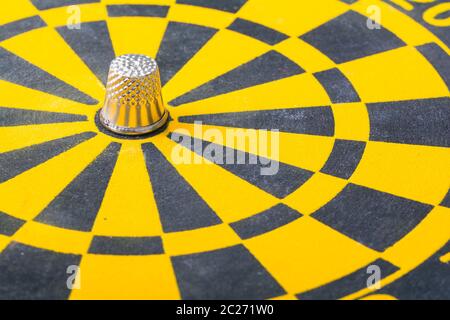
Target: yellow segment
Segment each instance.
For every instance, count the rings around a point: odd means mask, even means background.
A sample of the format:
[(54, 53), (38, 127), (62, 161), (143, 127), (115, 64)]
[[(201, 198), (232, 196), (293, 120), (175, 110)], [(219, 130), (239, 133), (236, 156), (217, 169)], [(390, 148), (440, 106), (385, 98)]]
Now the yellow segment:
[(7, 106), (13, 108), (42, 111), (57, 112), (75, 114), (93, 114), (96, 110), (96, 106), (89, 106), (42, 92), (24, 87), (19, 85), (0, 80), (0, 92), (3, 92), (0, 96), (0, 106)]
[(313, 75), (304, 73), (300, 75), (294, 76), (260, 85), (255, 86), (236, 91), (183, 105), (178, 108), (174, 108), (174, 114), (179, 115), (191, 115), (215, 113), (228, 112), (251, 111), (316, 106), (326, 106), (331, 104), (329, 97), (324, 89)]
[(0, 185), (0, 199), (8, 199), (8, 201), (0, 202), (0, 209), (15, 217), (26, 220), (34, 218), (88, 165), (104, 150), (109, 143), (109, 141), (99, 136), (85, 142), (46, 162), (21, 174), (13, 179), (7, 181)]
[(29, 221), (13, 236), (13, 240), (28, 245), (62, 253), (75, 254), (81, 254), (86, 253), (89, 247), (92, 236), (88, 233), (78, 231), (63, 229), (31, 221)]
[(0, 235), (0, 253), (8, 246), (11, 240), (12, 239), (8, 237), (3, 235)]
[[(102, 20), (106, 20), (107, 16), (106, 8), (103, 4), (99, 3), (71, 6), (56, 8), (39, 12), (41, 16), (50, 27), (54, 27), (65, 26), (73, 23), (76, 16), (79, 12), (80, 23), (98, 21)], [(80, 10), (78, 12), (74, 10)]]
[[(213, 142), (228, 147), (285, 163), (305, 169), (313, 171), (317, 171), (321, 169), (327, 160), (334, 144), (334, 139), (330, 137), (308, 135), (287, 133), (280, 132), (278, 142), (277, 139), (270, 140), (271, 135), (270, 131), (265, 132), (260, 130), (255, 130), (249, 129), (244, 131), (237, 128), (190, 124), (184, 123), (177, 123), (175, 130), (186, 129), (194, 137), (207, 141)], [(225, 139), (230, 132), (243, 139), (244, 143), (236, 143), (237, 139)], [(214, 135), (209, 135), (208, 132), (212, 133), (212, 129), (223, 137), (223, 141), (219, 142), (214, 139)], [(260, 143), (259, 139), (263, 134), (268, 136), (267, 143)], [(279, 156), (274, 156), (273, 150), (279, 151)], [(253, 137), (251, 140), (245, 137)]]
[(15, 0), (13, 1), (2, 1), (0, 13), (0, 25), (5, 24), (28, 17), (33, 16), (38, 14), (38, 10), (33, 6), (29, 0)]
[(124, 143), (107, 189), (92, 232), (97, 235), (116, 236), (152, 236), (162, 234), (161, 226), (158, 213), (145, 163), (144, 157), (139, 143)]
[(339, 139), (344, 139), (360, 141), (368, 141), (370, 132), (369, 114), (364, 103), (346, 103), (344, 104), (338, 104), (332, 105), (332, 108), (335, 121), (335, 137)]
[(163, 235), (164, 248), (166, 253), (172, 256), (196, 253), (210, 251), (233, 246), (242, 243), (240, 239), (228, 224), (224, 224), (194, 230), (171, 233), (167, 233)]
[(243, 64), (257, 57), (270, 50), (270, 47), (259, 41), (249, 37), (243, 36), (238, 33), (226, 30), (221, 30), (211, 38), (199, 52), (164, 86), (163, 91), (165, 101), (169, 101)]
[(449, 189), (450, 173), (450, 152), (448, 148), (430, 147), (378, 142), (369, 142), (366, 147), (364, 155), (359, 165), (351, 179), (352, 182), (382, 191), (390, 193), (410, 199), (432, 204), (439, 204)]
[[(231, 222), (245, 218), (268, 209), (278, 203), (277, 199), (246, 181), (205, 159), (203, 164), (198, 164), (194, 163), (188, 164), (175, 164), (172, 158), (172, 153), (175, 146), (179, 146), (173, 141), (167, 138), (162, 141), (158, 141), (156, 145), (160, 151), (164, 154), (167, 159), (176, 169), (201, 196), (204, 200), (216, 213), (224, 222)], [(181, 146), (194, 162), (194, 153)], [(206, 180), (205, 177), (211, 177)]]
[(180, 299), (175, 277), (170, 261), (169, 257), (165, 255), (141, 256), (115, 256), (93, 255), (85, 255), (82, 259), (80, 266), (79, 273), (80, 289), (74, 289), (71, 293), (70, 299), (75, 300), (82, 299)]
[(0, 153), (6, 152), (23, 148), (61, 138), (88, 131), (89, 126), (87, 122), (82, 122), (78, 123), (63, 123), (53, 124), (31, 125), (22, 126), (0, 127), (0, 138), (1, 142), (0, 147)]
[(120, 18), (113, 18), (108, 20), (108, 26), (113, 43), (114, 49), (117, 56), (125, 54), (143, 54), (155, 58), (156, 56), (167, 25), (167, 20), (163, 19), (143, 17), (122, 17)]
[(185, 23), (193, 23), (218, 29), (222, 29), (227, 27), (234, 21), (235, 17), (234, 15), (226, 12), (212, 9), (194, 6), (186, 5), (176, 5), (171, 7), (167, 19), (173, 21)]
[(301, 66), (305, 70), (310, 73), (312, 73), (334, 68), (335, 67), (335, 63), (325, 55), (315, 48), (302, 40), (298, 38), (291, 38), (282, 42), (275, 46), (276, 50)]
[(173, 4), (177, 1), (175, 0), (102, 0), (102, 3), (106, 5), (110, 5), (115, 4), (119, 5), (126, 4), (142, 4), (147, 5), (145, 4), (152, 5), (169, 5)]
[(436, 206), (418, 226), (402, 239), (391, 247), (386, 250), (383, 254), (383, 258), (388, 260), (405, 270), (410, 270), (416, 267), (429, 257), (431, 253), (437, 251), (447, 243), (450, 238), (450, 209)]
[[(340, 66), (340, 68), (354, 86), (361, 98), (365, 102), (380, 102), (427, 98), (448, 96), (448, 89), (440, 76), (427, 60), (413, 47), (404, 47), (399, 49), (393, 50), (346, 63)], [(424, 85), (424, 79), (426, 79), (426, 85)]]
[(311, 178), (296, 191), (283, 200), (283, 202), (305, 215), (309, 215), (320, 209), (325, 204), (332, 200), (347, 184), (346, 180), (317, 172)]
[(323, 24), (348, 10), (348, 6), (342, 2), (334, 0), (306, 1), (292, 0), (259, 0), (255, 1), (249, 1), (238, 13), (240, 17), (262, 24), (294, 37), (299, 36)]
[(61, 36), (52, 28), (45, 28), (32, 31), (10, 39), (1, 44), (8, 50), (61, 80), (98, 100), (104, 99), (104, 88), (102, 84), (65, 42)]
[(245, 245), (251, 252), (289, 293), (294, 294), (309, 290), (338, 279), (366, 265), (377, 258), (377, 253), (367, 248), (309, 217), (302, 217), (294, 222), (258, 237), (245, 241)]

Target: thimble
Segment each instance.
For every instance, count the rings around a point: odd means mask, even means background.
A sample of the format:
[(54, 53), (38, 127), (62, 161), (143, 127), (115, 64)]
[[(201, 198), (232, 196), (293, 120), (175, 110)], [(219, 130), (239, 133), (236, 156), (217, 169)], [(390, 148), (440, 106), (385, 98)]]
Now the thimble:
[(155, 60), (144, 55), (138, 55), (130, 54), (120, 56), (113, 60), (110, 67), (108, 78), (105, 101), (102, 109), (100, 113), (100, 122), (109, 130), (119, 134), (128, 135), (139, 135), (149, 133), (157, 130), (166, 124), (169, 117), (169, 112), (165, 109), (162, 97), (159, 68)]

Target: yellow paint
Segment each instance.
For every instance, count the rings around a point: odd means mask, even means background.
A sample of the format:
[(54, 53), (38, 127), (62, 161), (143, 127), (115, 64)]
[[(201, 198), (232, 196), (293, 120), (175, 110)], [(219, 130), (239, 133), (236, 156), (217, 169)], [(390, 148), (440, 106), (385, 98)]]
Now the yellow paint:
[[(104, 99), (104, 89), (103, 85), (65, 42), (61, 36), (53, 28), (44, 28), (28, 32), (16, 37), (14, 37), (2, 43), (2, 46), (8, 50), (61, 80), (98, 100)], [(49, 59), (50, 55), (53, 58)]]
[(233, 22), (235, 18), (232, 14), (222, 11), (206, 8), (187, 5), (175, 5), (170, 8), (169, 13), (167, 19), (173, 21), (192, 24), (193, 23), (218, 29), (223, 29), (229, 26)]
[(296, 209), (301, 213), (307, 215), (312, 214), (334, 198), (347, 184), (346, 180), (317, 172), (311, 178), (296, 191), (283, 200), (284, 203)]
[(239, 244), (241, 241), (239, 237), (234, 232), (228, 224), (221, 224), (214, 226), (188, 231), (169, 233), (163, 235), (164, 248), (167, 254), (172, 256), (189, 254), (201, 252), (210, 251), (233, 246)]
[(423, 146), (415, 146), (400, 144), (377, 142), (371, 142), (367, 144), (364, 155), (360, 163), (351, 180), (358, 184), (418, 201), (433, 204), (439, 204), (449, 189), (450, 173), (450, 152), (448, 148), (444, 148)]
[[(435, 97), (448, 96), (448, 89), (440, 76), (428, 61), (413, 47), (405, 47), (345, 63), (340, 66), (341, 71), (347, 76), (364, 102), (378, 102), (430, 98)], [(425, 78), (427, 85), (424, 85)]]
[(29, 0), (16, 0), (12, 1), (2, 1), (2, 8), (0, 11), (0, 25), (6, 24), (18, 20), (30, 17), (38, 14), (38, 10), (33, 6)]
[(447, 263), (447, 265), (450, 261), (450, 252), (449, 252), (445, 254), (438, 259), (443, 263)]
[(79, 122), (75, 123), (63, 123), (47, 124), (28, 126), (22, 126), (0, 127), (0, 138), (2, 142), (0, 145), (0, 153), (6, 152), (23, 148), (50, 141), (85, 132), (89, 129), (87, 122)]
[(313, 75), (307, 73), (298, 75), (256, 86), (194, 102), (183, 105), (174, 109), (174, 115), (191, 115), (215, 113), (247, 111), (255, 111), (288, 108), (294, 108), (314, 106), (326, 106), (330, 105), (330, 101), (326, 92)]
[(82, 254), (86, 253), (89, 247), (92, 236), (89, 233), (71, 230), (63, 229), (56, 227), (39, 223), (33, 221), (29, 221), (13, 236), (13, 240), (25, 244), (35, 247), (58, 252), (72, 254)]
[(282, 42), (275, 46), (276, 50), (290, 59), (295, 62), (308, 72), (312, 73), (334, 68), (335, 66), (334, 62), (325, 55), (315, 48), (304, 41), (298, 38), (291, 38)]
[(124, 17), (122, 18), (116, 18), (108, 20), (108, 27), (112, 39), (114, 39), (114, 49), (117, 56), (125, 54), (143, 54), (155, 58), (167, 24), (167, 20), (163, 19), (153, 18), (153, 19), (137, 17)]
[(101, 206), (92, 232), (97, 235), (116, 236), (152, 236), (161, 234), (162, 231), (157, 208), (153, 197), (153, 193), (144, 160), (143, 154), (139, 145), (130, 143), (123, 145), (116, 165)]
[(226, 30), (222, 30), (215, 34), (210, 40), (183, 68), (183, 69), (168, 82), (163, 89), (165, 101), (169, 101), (221, 75), (257, 57), (270, 50), (270, 47), (259, 41), (232, 31)]
[(164, 255), (142, 256), (114, 256), (90, 255), (83, 256), (80, 266), (80, 289), (72, 290), (70, 300), (87, 299), (179, 299), (179, 295), (174, 274), (169, 257)]
[(333, 0), (308, 1), (288, 0), (279, 0), (275, 1), (269, 0), (259, 0), (255, 1), (250, 1), (237, 13), (241, 17), (270, 27), (294, 37), (299, 36), (309, 31), (342, 14), (348, 9), (346, 4)]
[[(197, 192), (224, 222), (231, 222), (245, 218), (268, 209), (276, 204), (278, 200), (272, 196), (244, 180), (232, 174), (219, 166), (212, 163), (206, 160), (204, 164), (175, 164), (171, 156), (173, 148), (178, 144), (167, 138), (164, 142), (158, 142), (156, 145), (166, 158)], [(189, 154), (193, 154), (190, 150), (186, 150)], [(206, 180), (205, 177), (211, 177)]]
[(419, 225), (406, 236), (383, 253), (383, 258), (406, 270), (411, 270), (416, 267), (430, 256), (430, 252), (435, 252), (445, 245), (450, 238), (450, 209), (442, 207), (435, 207)]
[(368, 141), (370, 128), (369, 117), (365, 104), (361, 103), (346, 103), (342, 104), (336, 104), (332, 106), (333, 114), (335, 122), (335, 137), (339, 139), (343, 139), (361, 141)]
[[(61, 7), (42, 11), (40, 14), (44, 21), (51, 27), (56, 27), (65, 26), (69, 24), (71, 20), (73, 13), (70, 9), (70, 7)], [(107, 16), (106, 7), (101, 3), (94, 3), (90, 4), (80, 5), (76, 6), (80, 9), (80, 21), (81, 23), (105, 20)]]
[[(307, 73), (169, 109), (174, 119), (164, 133), (143, 140), (127, 141), (100, 133), (94, 138), (0, 185), (0, 211), (28, 221), (11, 239), (0, 234), (0, 252), (13, 240), (36, 247), (63, 253), (83, 254), (81, 265), (81, 290), (72, 291), (71, 299), (180, 299), (169, 256), (205, 252), (243, 243), (228, 224), (268, 209), (281, 201), (212, 163), (185, 165), (174, 164), (171, 154), (175, 144), (164, 136), (177, 128), (191, 129), (191, 125), (177, 123), (178, 116), (332, 105), (326, 92), (311, 73), (336, 67), (330, 59), (298, 37), (351, 9), (367, 16), (367, 6), (375, 4), (381, 8), (383, 25), (407, 43), (407, 47), (359, 59), (338, 66), (352, 83), (364, 102), (376, 102), (448, 96), (448, 89), (438, 73), (414, 47), (433, 41), (450, 53), (439, 39), (412, 19), (380, 0), (361, 0), (349, 6), (340, 1), (249, 0), (238, 14), (187, 5), (175, 4), (175, 0), (104, 0), (98, 4), (81, 5), (81, 22), (101, 21), (106, 19), (116, 54), (139, 53), (155, 56), (168, 21), (179, 21), (221, 29), (164, 88), (164, 97), (167, 102), (271, 50), (276, 50), (301, 66)], [(400, 271), (384, 279), (383, 286), (399, 278), (422, 263), (445, 244), (450, 237), (450, 209), (438, 206), (411, 232), (383, 253), (373, 251), (308, 216), (333, 199), (348, 184), (346, 180), (318, 173), (332, 150), (334, 138), (366, 141), (371, 130), (364, 103), (332, 104), (336, 126), (335, 138), (280, 133), (280, 160), (316, 172), (309, 181), (282, 201), (306, 216), (283, 227), (243, 242), (251, 252), (289, 293), (276, 299), (295, 299), (295, 294), (324, 285), (356, 270), (380, 257), (400, 267)], [(99, 106), (88, 106), (0, 80), (0, 106), (87, 115), (88, 123), (49, 124), (0, 128), (0, 152), (5, 152), (89, 130), (98, 131), (92, 119), (103, 100), (103, 86), (52, 27), (67, 25), (70, 14), (65, 7), (38, 12), (28, 0), (16, 0), (3, 3), (0, 25), (40, 13), (50, 27), (28, 32), (2, 42), (2, 46), (99, 100)], [(351, 182), (437, 206), (448, 191), (450, 178), (448, 148), (443, 148), (370, 142)], [(188, 231), (163, 234), (141, 150), (141, 143), (152, 141), (177, 170), (224, 222), (220, 225)], [(31, 221), (113, 141), (124, 143), (92, 233), (63, 229)], [(162, 235), (166, 255), (146, 256), (107, 256), (86, 254), (92, 235), (130, 236)], [(238, 16), (288, 34), (290, 38), (274, 46), (225, 29)], [(108, 18), (106, 8), (110, 4), (144, 4), (171, 5), (167, 19), (134, 17)], [(364, 289), (343, 298), (371, 300), (396, 298)], [(448, 19), (435, 20), (436, 13), (449, 5), (443, 4), (427, 10), (423, 18), (431, 24), (447, 24)], [(395, 0), (407, 9), (412, 9), (411, 2)], [(448, 263), (449, 253), (439, 257), (443, 263)]]
[[(375, 5), (380, 9), (381, 19), (381, 23), (383, 27), (395, 33), (395, 35), (411, 46), (417, 46), (432, 42), (441, 41), (429, 32), (426, 28), (419, 25), (417, 23), (414, 19), (400, 12), (387, 3), (377, 0), (361, 0), (352, 5), (352, 9), (365, 16), (370, 16), (367, 11), (370, 6)], [(407, 1), (406, 3), (410, 5)]]
[(46, 162), (31, 169), (12, 179), (0, 184), (0, 199), (9, 199), (9, 201), (0, 202), (0, 209), (15, 217), (27, 220), (32, 219), (42, 211), (74, 178), (104, 150), (109, 142), (101, 137), (95, 137), (56, 157), (51, 159)]
[(11, 240), (12, 239), (8, 237), (3, 235), (0, 235), (0, 255), (4, 249), (8, 246)]
[[(270, 132), (265, 133), (264, 131), (250, 129), (243, 131), (238, 128), (220, 127), (205, 125), (199, 125), (183, 123), (178, 123), (172, 126), (175, 133), (178, 130), (188, 130), (190, 135), (203, 140), (217, 143), (238, 150), (251, 153), (263, 157), (282, 162), (308, 170), (317, 171), (321, 169), (325, 163), (334, 145), (334, 139), (331, 137), (317, 136), (302, 134), (296, 134), (280, 132), (279, 139), (274, 139), (274, 142), (270, 138)], [(227, 140), (226, 137), (228, 132), (233, 132), (239, 137), (244, 138), (246, 134), (257, 139), (264, 134), (268, 135), (267, 145), (260, 143), (256, 139), (256, 144), (251, 142), (247, 138), (244, 144), (236, 143), (237, 139)], [(213, 129), (223, 138), (223, 143), (215, 141), (215, 135), (209, 136)], [(275, 157), (271, 150), (280, 150), (279, 156)], [(201, 130), (194, 128), (203, 128)]]
[(244, 242), (246, 246), (251, 252), (279, 282), (287, 292), (293, 294), (306, 291), (317, 287), (339, 278), (354, 271), (376, 259), (377, 253), (363, 246), (315, 220), (308, 217), (302, 217), (294, 222), (270, 232)]
[(96, 106), (89, 106), (69, 100), (64, 99), (50, 94), (28, 88), (4, 81), (0, 81), (0, 92), (2, 93), (0, 97), (0, 106), (7, 106), (13, 108), (42, 111), (56, 112), (85, 115), (94, 113), (96, 110)]

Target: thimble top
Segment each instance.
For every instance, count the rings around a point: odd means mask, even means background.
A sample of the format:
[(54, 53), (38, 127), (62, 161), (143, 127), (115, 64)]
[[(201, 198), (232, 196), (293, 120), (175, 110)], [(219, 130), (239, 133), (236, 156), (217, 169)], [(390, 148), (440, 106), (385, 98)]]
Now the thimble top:
[(132, 54), (128, 54), (117, 57), (111, 64), (110, 70), (120, 76), (130, 78), (139, 78), (147, 76), (153, 73), (158, 69), (157, 64), (155, 60), (149, 57), (144, 55)]

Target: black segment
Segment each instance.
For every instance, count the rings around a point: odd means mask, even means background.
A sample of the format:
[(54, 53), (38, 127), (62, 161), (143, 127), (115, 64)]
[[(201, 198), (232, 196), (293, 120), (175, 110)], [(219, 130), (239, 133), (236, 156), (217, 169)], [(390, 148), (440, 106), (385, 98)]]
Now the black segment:
[(303, 73), (305, 71), (286, 57), (275, 51), (271, 51), (249, 62), (244, 64), (229, 72), (171, 101), (170, 104), (175, 106), (200, 100), (239, 90), (258, 85), (289, 77)]
[(21, 149), (11, 151), (4, 153), (0, 153), (0, 183), (4, 182), (30, 169), (39, 165), (87, 140), (93, 138), (96, 134), (92, 132), (87, 132), (85, 133), (79, 134), (35, 145)]
[(444, 206), (448, 208), (450, 208), (450, 188), (449, 190), (445, 197), (441, 203), (441, 204), (439, 205)]
[(176, 3), (180, 4), (184, 4), (203, 7), (234, 13), (238, 12), (241, 8), (248, 0), (177, 0)]
[(336, 68), (325, 71), (316, 73), (314, 75), (324, 88), (329, 96), (332, 103), (344, 103), (359, 102), (361, 101), (359, 96), (350, 82), (340, 70)]
[(88, 253), (94, 254), (117, 255), (146, 255), (163, 254), (164, 252), (162, 241), (161, 237), (116, 237), (94, 236)]
[(148, 5), (108, 5), (107, 9), (109, 17), (124, 17), (128, 16), (149, 17), (159, 17), (164, 18), (167, 16), (170, 6)]
[(91, 230), (103, 199), (104, 195), (117, 160), (121, 145), (117, 143), (112, 143), (82, 172), (35, 218), (36, 221), (63, 228), (81, 231), (89, 231)]
[(274, 45), (288, 38), (288, 36), (282, 33), (270, 28), (263, 25), (246, 20), (239, 18), (237, 18), (227, 29), (249, 36), (271, 45)]
[(230, 224), (234, 231), (239, 235), (241, 239), (248, 239), (268, 232), (276, 229), (292, 222), (303, 216), (300, 213), (283, 204), (279, 204), (256, 215), (250, 217)]
[(257, 129), (278, 130), (282, 132), (317, 135), (324, 136), (334, 136), (334, 119), (332, 111), (330, 107), (325, 107), (297, 108), (257, 111), (226, 113), (179, 117), (179, 121), (186, 123), (193, 123), (197, 121), (201, 122), (206, 125), (211, 125), (228, 127)]
[(26, 32), (47, 26), (45, 22), (38, 16), (34, 16), (32, 17), (26, 18), (2, 25), (0, 25), (0, 42), (5, 40)]
[(300, 38), (321, 51), (336, 63), (341, 63), (364, 57), (404, 46), (406, 44), (392, 33), (384, 28), (371, 30), (367, 26), (368, 18), (353, 11), (348, 12), (332, 20), (300, 37)]
[[(377, 259), (377, 260), (362, 268), (342, 278), (325, 285), (303, 293), (298, 294), (297, 298), (301, 300), (337, 300), (367, 287), (368, 278), (374, 274), (373, 267), (378, 267), (380, 272), (380, 280), (390, 275), (399, 270), (399, 268), (388, 262), (382, 259)], [(371, 281), (369, 284), (374, 285)]]
[(352, 4), (358, 1), (359, 0), (340, 0), (340, 1), (348, 4)]
[(79, 265), (81, 258), (79, 255), (66, 254), (36, 248), (13, 242), (0, 254), (0, 299), (9, 300), (60, 300), (69, 298), (70, 290), (67, 285), (71, 274), (67, 273), (69, 267)]
[(169, 22), (159, 49), (156, 59), (158, 63), (160, 71), (162, 85), (166, 84), (214, 35), (218, 31), (212, 28), (191, 24), (176, 22)]
[(450, 90), (450, 56), (440, 47), (434, 43), (430, 43), (420, 46), (418, 46), (417, 49), (433, 66), (440, 75)]
[(50, 74), (34, 65), (8, 51), (4, 48), (0, 48), (0, 79), (26, 87), (54, 95), (60, 97), (71, 100), (90, 105), (94, 105), (98, 103), (98, 101)]
[(65, 26), (59, 27), (56, 29), (69, 45), (79, 56), (97, 77), (102, 83), (106, 85), (110, 64), (115, 59), (115, 55), (106, 21), (99, 21), (97, 22), (92, 22), (82, 23), (80, 29), (70, 29)]
[(165, 158), (161, 152), (152, 143), (148, 143), (142, 145), (146, 163), (153, 189), (154, 194), (164, 232), (173, 232), (190, 230), (220, 224), (222, 221), (201, 197)]
[(389, 284), (375, 293), (378, 294), (387, 294), (395, 297), (401, 300), (450, 300), (450, 276), (450, 267), (448, 262), (441, 261), (440, 258), (450, 252), (450, 242), (447, 242), (442, 248), (423, 263), (409, 273), (394, 282)]
[(446, 97), (444, 98), (437, 98), (417, 100), (367, 104), (370, 121), (370, 140), (377, 141), (392, 142), (421, 145), (440, 146), (450, 147), (450, 98)]
[(353, 184), (348, 184), (339, 195), (312, 215), (316, 219), (330, 226), (336, 230), (373, 249), (381, 251), (392, 245), (408, 233), (426, 217), (433, 207), (432, 206)]
[(98, 3), (101, 1), (99, 0), (32, 0), (30, 1), (34, 4), (36, 8), (40, 10), (44, 10), (51, 9), (59, 7), (63, 7), (71, 5), (76, 5), (94, 3)]
[(243, 299), (254, 300), (266, 299), (282, 295), (286, 292), (283, 289), (276, 281), (244, 246), (239, 245), (233, 247), (207, 252), (181, 256), (176, 256), (171, 258), (181, 295), (182, 299), (189, 300), (219, 300), (226, 299), (241, 300)]
[(345, 140), (336, 139), (332, 152), (323, 168), (322, 167), (321, 172), (338, 177), (345, 179), (350, 178), (358, 165), (361, 159), (365, 149), (366, 143), (364, 142)]
[(78, 115), (62, 113), (58, 113), (39, 111), (0, 107), (0, 126), (4, 127), (7, 126), (16, 126), (36, 124), (64, 123), (68, 122), (72, 122), (87, 121), (87, 117), (82, 115)]
[(174, 133), (169, 136), (172, 140), (186, 148), (200, 155), (204, 158), (214, 163), (263, 190), (279, 198), (283, 198), (299, 188), (302, 185), (313, 175), (313, 172), (263, 157), (258, 157), (257, 155), (251, 154), (187, 136)]
[(26, 221), (11, 216), (5, 213), (1, 212), (0, 213), (0, 234), (2, 235), (11, 236), (15, 234), (23, 225)]

